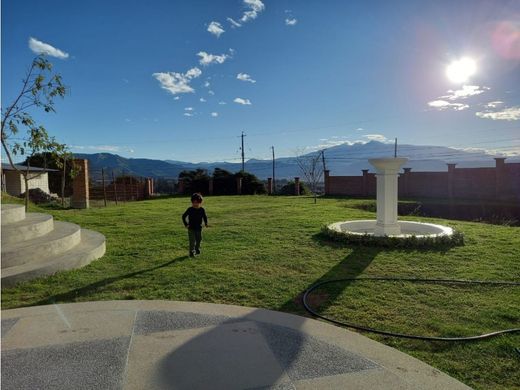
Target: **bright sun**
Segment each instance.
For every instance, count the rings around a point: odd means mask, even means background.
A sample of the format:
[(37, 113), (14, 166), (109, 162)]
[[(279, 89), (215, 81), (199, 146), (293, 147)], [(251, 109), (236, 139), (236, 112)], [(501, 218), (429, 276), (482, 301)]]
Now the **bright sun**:
[(463, 83), (467, 81), (471, 76), (475, 74), (476, 70), (476, 62), (472, 59), (468, 57), (464, 57), (460, 59), (452, 61), (446, 68), (446, 74), (449, 80), (455, 83)]

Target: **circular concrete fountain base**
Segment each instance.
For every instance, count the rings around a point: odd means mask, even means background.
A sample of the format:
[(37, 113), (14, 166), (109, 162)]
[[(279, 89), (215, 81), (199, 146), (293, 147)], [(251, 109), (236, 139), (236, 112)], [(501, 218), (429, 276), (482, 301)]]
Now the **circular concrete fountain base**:
[[(418, 239), (446, 237), (451, 237), (453, 234), (453, 229), (449, 227), (441, 225), (427, 223), (408, 221), (398, 221), (397, 223), (400, 228), (400, 234), (391, 234), (387, 237), (400, 238), (406, 239), (414, 236)], [(346, 221), (338, 222), (328, 225), (328, 229), (336, 233), (348, 235), (375, 235), (377, 220), (356, 220), (354, 221)]]

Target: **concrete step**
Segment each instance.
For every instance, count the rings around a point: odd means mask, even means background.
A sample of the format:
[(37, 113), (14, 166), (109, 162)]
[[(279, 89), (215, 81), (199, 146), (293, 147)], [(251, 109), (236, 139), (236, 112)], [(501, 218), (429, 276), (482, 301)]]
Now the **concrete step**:
[(33, 239), (44, 235), (51, 232), (54, 227), (53, 218), (51, 215), (39, 213), (27, 213), (24, 219), (20, 221), (2, 225), (1, 238), (2, 245), (7, 245), (14, 244), (19, 242)]
[(20, 282), (30, 280), (38, 277), (51, 275), (59, 271), (72, 269), (82, 267), (103, 256), (105, 252), (105, 237), (100, 233), (85, 229), (81, 229), (80, 238), (80, 243), (67, 251), (58, 255), (52, 255), (45, 257), (40, 257), (31, 262), (2, 269), (1, 279), (2, 287), (11, 287)]
[(1, 254), (2, 256), (2, 262), (1, 266), (2, 270), (6, 268), (24, 264), (62, 254), (77, 245), (81, 239), (80, 227), (75, 224), (65, 222), (55, 221), (53, 230), (45, 235), (24, 241), (6, 245), (2, 244)]
[(1, 222), (2, 226), (23, 220), (25, 217), (25, 209), (24, 205), (12, 204), (1, 204)]

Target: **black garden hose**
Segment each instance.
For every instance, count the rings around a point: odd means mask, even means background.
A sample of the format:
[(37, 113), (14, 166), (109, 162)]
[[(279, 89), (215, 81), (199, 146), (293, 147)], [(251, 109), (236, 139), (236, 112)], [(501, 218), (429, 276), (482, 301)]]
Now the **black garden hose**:
[(440, 337), (391, 332), (346, 322), (339, 321), (317, 313), (308, 303), (307, 299), (312, 292), (318, 288), (326, 284), (341, 282), (364, 281), (395, 281), (414, 282), (438, 284), (465, 284), (488, 285), (520, 287), (520, 282), (504, 281), (459, 280), (455, 279), (428, 279), (406, 278), (384, 277), (363, 277), (359, 278), (346, 278), (323, 281), (316, 284), (307, 289), (303, 296), (303, 304), (306, 310), (314, 316), (338, 325), (363, 331), (379, 334), (386, 336), (411, 339), (431, 341), (458, 342), (463, 342), (481, 340), (503, 334), (520, 332), (520, 328), (516, 328), (499, 330), (484, 334), (464, 337)]

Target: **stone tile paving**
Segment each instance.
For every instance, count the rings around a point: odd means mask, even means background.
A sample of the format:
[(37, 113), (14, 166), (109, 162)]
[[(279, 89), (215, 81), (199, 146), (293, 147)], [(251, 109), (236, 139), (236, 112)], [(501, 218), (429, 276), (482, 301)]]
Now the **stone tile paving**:
[[(127, 302), (112, 302), (88, 303), (10, 310), (2, 312), (2, 390), (45, 389), (219, 389), (278, 390), (318, 388), (386, 389), (389, 384), (392, 388), (407, 389), (468, 389), (464, 385), (437, 371), (434, 376), (430, 374), (434, 369), (399, 352), (356, 334), (315, 321), (281, 313), (221, 305), (181, 303), (158, 301)], [(407, 374), (391, 367), (393, 352), (400, 365), (405, 364), (416, 367)], [(381, 349), (381, 359), (371, 351)], [(326, 336), (332, 335), (337, 338), (322, 337), (324, 328)], [(344, 345), (353, 345), (355, 352)], [(191, 313), (190, 307), (199, 308)], [(355, 342), (346, 343), (351, 337)]]

